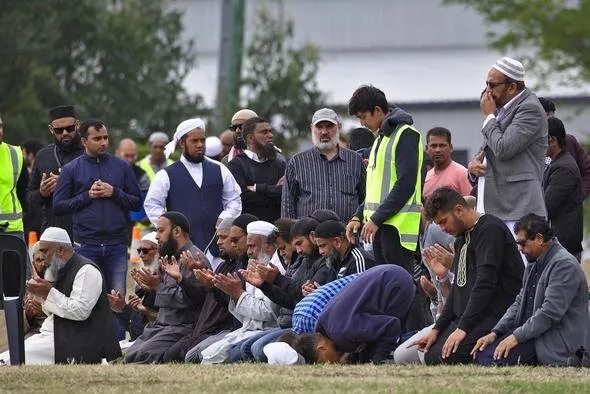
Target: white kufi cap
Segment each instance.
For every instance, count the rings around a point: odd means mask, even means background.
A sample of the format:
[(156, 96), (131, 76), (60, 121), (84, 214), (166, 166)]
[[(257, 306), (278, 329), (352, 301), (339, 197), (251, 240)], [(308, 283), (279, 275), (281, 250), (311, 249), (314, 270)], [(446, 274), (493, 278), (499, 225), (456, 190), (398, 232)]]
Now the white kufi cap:
[(268, 364), (275, 365), (288, 365), (305, 364), (305, 359), (290, 346), (286, 343), (282, 342), (274, 342), (276, 343), (271, 343), (264, 346), (263, 351), (266, 356), (268, 360)]
[(210, 136), (206, 138), (205, 147), (205, 155), (208, 157), (212, 158), (218, 156), (222, 151), (222, 144), (220, 139), (216, 136)]
[(147, 234), (142, 237), (141, 241), (147, 241), (152, 243), (158, 245), (158, 241), (156, 237), (156, 232), (154, 231)]
[(516, 81), (524, 81), (525, 73), (524, 67), (521, 62), (518, 61), (509, 57), (504, 57), (497, 60), (496, 62), (492, 67), (506, 76)]
[(71, 245), (71, 240), (66, 230), (58, 227), (48, 227), (43, 233), (40, 238), (40, 241), (52, 242), (56, 243), (69, 244)]
[(271, 223), (264, 221), (253, 221), (247, 225), (247, 234), (254, 234), (263, 236), (267, 237), (277, 230), (275, 226)]

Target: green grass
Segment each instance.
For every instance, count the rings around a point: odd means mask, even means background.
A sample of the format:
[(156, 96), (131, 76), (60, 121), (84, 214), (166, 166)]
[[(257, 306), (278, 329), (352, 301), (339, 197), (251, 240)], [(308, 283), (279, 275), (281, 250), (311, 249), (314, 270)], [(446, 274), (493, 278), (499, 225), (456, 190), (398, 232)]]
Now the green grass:
[(174, 392), (221, 392), (225, 393), (242, 392), (387, 392), (442, 393), (472, 392), (483, 393), (520, 393), (524, 392), (555, 393), (588, 392), (590, 388), (590, 371), (586, 369), (513, 367), (509, 368), (489, 368), (469, 366), (446, 367), (390, 366), (303, 366), (281, 367), (247, 364), (210, 366), (190, 365), (167, 365), (125, 366), (121, 365), (99, 366), (6, 367), (0, 367), (0, 391), (5, 393), (38, 391), (52, 393), (86, 392), (90, 393), (133, 392), (151, 393)]

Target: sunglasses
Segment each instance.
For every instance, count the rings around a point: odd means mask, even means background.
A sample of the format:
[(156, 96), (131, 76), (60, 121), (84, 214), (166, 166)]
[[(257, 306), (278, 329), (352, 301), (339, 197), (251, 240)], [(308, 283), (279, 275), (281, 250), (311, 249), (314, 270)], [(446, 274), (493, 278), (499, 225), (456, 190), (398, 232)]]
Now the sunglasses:
[(74, 133), (76, 129), (76, 124), (64, 127), (55, 127), (51, 126), (51, 127), (55, 134), (60, 135), (64, 132), (64, 131), (69, 133), (70, 134)]
[(240, 129), (242, 125), (230, 125), (229, 128), (232, 132), (234, 132), (238, 129)]
[(153, 250), (155, 250), (155, 248), (138, 248), (137, 250), (138, 254), (143, 254), (141, 253), (147, 254)]

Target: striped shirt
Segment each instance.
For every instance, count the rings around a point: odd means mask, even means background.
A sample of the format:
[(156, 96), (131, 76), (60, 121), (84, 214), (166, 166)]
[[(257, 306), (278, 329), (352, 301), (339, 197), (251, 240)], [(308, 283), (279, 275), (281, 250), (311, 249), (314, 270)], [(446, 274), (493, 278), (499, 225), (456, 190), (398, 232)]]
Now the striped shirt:
[(364, 201), (365, 193), (366, 172), (361, 156), (350, 150), (341, 148), (335, 158), (329, 160), (315, 147), (294, 155), (287, 165), (282, 193), (281, 216), (297, 219), (311, 215), (316, 209), (330, 209), (337, 213), (341, 221), (346, 222), (351, 219), (360, 204)]
[(333, 298), (349, 283), (359, 274), (353, 274), (328, 283), (317, 289), (297, 303), (293, 312), (292, 319), (292, 330), (298, 334), (310, 333), (314, 332), (319, 316), (329, 302)]

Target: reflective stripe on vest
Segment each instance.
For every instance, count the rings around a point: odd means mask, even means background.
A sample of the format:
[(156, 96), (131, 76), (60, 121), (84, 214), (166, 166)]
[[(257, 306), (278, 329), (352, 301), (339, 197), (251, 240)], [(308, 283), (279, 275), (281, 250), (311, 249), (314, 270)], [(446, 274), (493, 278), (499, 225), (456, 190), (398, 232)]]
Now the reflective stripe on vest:
[[(144, 159), (143, 159), (138, 163), (139, 167), (145, 171), (151, 184), (152, 183), (156, 173), (154, 171), (150, 163), (149, 158), (147, 155)], [(174, 161), (169, 159), (167, 159), (167, 166), (168, 166), (174, 163)]]
[(421, 170), (423, 155), (423, 150), (420, 133), (410, 125), (399, 125), (389, 137), (382, 135), (376, 140), (372, 148), (367, 169), (366, 197), (364, 207), (364, 218), (367, 222), (386, 198), (397, 181), (397, 175), (395, 163), (395, 154), (400, 136), (404, 130), (411, 130), (419, 135), (418, 170), (414, 192), (399, 212), (385, 221), (382, 225), (391, 225), (396, 227), (400, 236), (401, 245), (408, 250), (415, 251), (418, 242), (421, 208)]
[(19, 176), (23, 168), (23, 156), (21, 148), (4, 143), (0, 144), (0, 168), (5, 169), (10, 169), (9, 173), (3, 173), (0, 177), (0, 224), (9, 223), (5, 230), (7, 232), (20, 232), (24, 231), (22, 217), (22, 208), (16, 193), (16, 188)]

